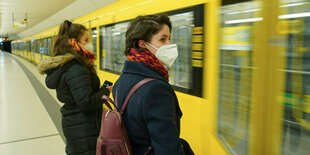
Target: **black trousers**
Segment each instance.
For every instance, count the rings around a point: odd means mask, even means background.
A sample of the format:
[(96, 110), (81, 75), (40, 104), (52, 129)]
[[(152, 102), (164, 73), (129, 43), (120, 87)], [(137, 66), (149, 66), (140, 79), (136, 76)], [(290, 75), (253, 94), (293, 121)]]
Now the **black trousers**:
[(181, 138), (180, 139), (180, 140), (182, 144), (185, 155), (194, 155), (194, 153), (191, 148), (187, 141)]

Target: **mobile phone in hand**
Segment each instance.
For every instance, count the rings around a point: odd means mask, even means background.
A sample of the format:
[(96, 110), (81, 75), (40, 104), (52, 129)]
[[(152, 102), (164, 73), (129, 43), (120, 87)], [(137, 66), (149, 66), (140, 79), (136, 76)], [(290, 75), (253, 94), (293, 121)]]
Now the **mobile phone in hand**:
[(113, 83), (107, 80), (106, 79), (103, 85), (103, 87), (108, 87), (113, 85)]

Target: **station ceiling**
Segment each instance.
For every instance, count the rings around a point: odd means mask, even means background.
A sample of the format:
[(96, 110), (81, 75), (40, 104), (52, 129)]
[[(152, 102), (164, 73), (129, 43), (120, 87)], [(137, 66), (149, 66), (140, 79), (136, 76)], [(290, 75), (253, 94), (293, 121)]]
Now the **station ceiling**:
[(29, 36), (59, 24), (66, 19), (73, 19), (80, 16), (90, 12), (98, 9), (117, 0), (0, 0), (0, 37), (8, 37), (13, 39), (17, 39)]

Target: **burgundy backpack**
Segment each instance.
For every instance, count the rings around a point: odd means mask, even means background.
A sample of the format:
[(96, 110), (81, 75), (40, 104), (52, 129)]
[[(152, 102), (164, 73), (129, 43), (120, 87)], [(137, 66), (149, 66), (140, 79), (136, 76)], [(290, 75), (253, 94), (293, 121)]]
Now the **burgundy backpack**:
[[(130, 91), (120, 111), (117, 107), (117, 92), (116, 90), (115, 99), (115, 104), (108, 96), (104, 95), (102, 97), (103, 102), (104, 100), (104, 104), (110, 109), (104, 109), (102, 114), (101, 127), (100, 133), (97, 139), (96, 154), (97, 155), (132, 155), (132, 151), (130, 145), (130, 144), (127, 133), (125, 124), (122, 119), (122, 115), (132, 94), (141, 86), (146, 83), (150, 81), (155, 80), (154, 78), (145, 78), (136, 84)], [(113, 107), (114, 105), (114, 111), (112, 108), (108, 102), (112, 103)], [(149, 149), (147, 153), (146, 154), (150, 151), (151, 147), (149, 147)]]

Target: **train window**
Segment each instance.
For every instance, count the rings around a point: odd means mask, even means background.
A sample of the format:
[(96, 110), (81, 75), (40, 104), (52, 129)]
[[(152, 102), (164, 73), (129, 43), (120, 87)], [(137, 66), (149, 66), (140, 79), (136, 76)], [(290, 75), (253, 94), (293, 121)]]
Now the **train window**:
[(35, 53), (40, 53), (40, 40), (35, 40)]
[(220, 58), (219, 93), (218, 120), (218, 135), (221, 141), (232, 154), (236, 154), (243, 155), (248, 154), (249, 135), (251, 134), (249, 128), (249, 121), (252, 98), (251, 93), (253, 72), (254, 68), (253, 63), (253, 38), (252, 34), (253, 28), (253, 23), (260, 20), (262, 18), (256, 17), (256, 13), (261, 10), (261, 3), (259, 2), (249, 1), (251, 2), (238, 3), (238, 4), (222, 6), (221, 9), (221, 17), (220, 48)]
[[(170, 16), (171, 21), (173, 26), (171, 34), (172, 43), (176, 43), (178, 45), (178, 49), (179, 55), (174, 64), (168, 69), (170, 77), (169, 81), (173, 85), (185, 88), (190, 88), (191, 70), (191, 63), (192, 41), (192, 30), (194, 18), (194, 12), (187, 12), (185, 13), (177, 14)], [(129, 22), (123, 22), (110, 26), (106, 26), (100, 27), (101, 62), (101, 69), (106, 69), (120, 73), (122, 70), (126, 58), (124, 54), (125, 46), (125, 33), (127, 29)]]
[(47, 38), (44, 38), (43, 41), (43, 46), (41, 46), (41, 51), (42, 49), (41, 53), (47, 55), (48, 55), (48, 51), (49, 53), (48, 48), (48, 42)]
[(52, 48), (52, 37), (48, 37), (50, 38), (47, 38), (47, 45), (48, 43), (47, 48), (47, 55), (51, 56), (52, 50), (51, 52)]
[(192, 42), (192, 29), (194, 26), (194, 12), (185, 12), (187, 13), (182, 13), (169, 16), (173, 27), (172, 29), (171, 36), (171, 42), (178, 45), (178, 57), (170, 68), (168, 68), (169, 74), (169, 81), (172, 85), (181, 87), (189, 89), (191, 85), (192, 66), (191, 64)]
[[(169, 73), (169, 82), (173, 86), (175, 90), (199, 96), (201, 96), (202, 92), (202, 65), (197, 67), (192, 64), (192, 54), (193, 50), (197, 53), (203, 53), (203, 48), (199, 48), (199, 51), (195, 51), (192, 44), (193, 30), (194, 27), (203, 28), (203, 5), (197, 5), (197, 6), (169, 12), (166, 13), (169, 17), (172, 23), (171, 40), (172, 43), (177, 44), (178, 52), (178, 57), (174, 63), (171, 67), (167, 68)], [(124, 54), (125, 46), (125, 34), (129, 23), (128, 21), (119, 23), (102, 26), (100, 28), (100, 69), (113, 72), (113, 73), (120, 74), (122, 70), (124, 63), (127, 59)], [(198, 39), (200, 40), (199, 47), (203, 47), (203, 39)], [(199, 34), (198, 38), (203, 38), (203, 34)], [(204, 61), (199, 56), (199, 61)], [(196, 81), (192, 80), (196, 78)]]
[(97, 39), (97, 35), (98, 33), (95, 27), (94, 29), (93, 27), (92, 31), (92, 35), (91, 33), (92, 37), (92, 42), (94, 50), (92, 51), (96, 56), (97, 54), (96, 55), (97, 52), (97, 43), (96, 45)]
[(35, 43), (32, 39), (31, 41), (31, 52), (34, 53), (35, 51)]
[(31, 51), (31, 46), (30, 41), (27, 41), (27, 49), (25, 50), (30, 51)]
[[(93, 51), (90, 51), (94, 53), (96, 57), (96, 61), (100, 60), (98, 59), (97, 58), (97, 36), (98, 32), (97, 32), (96, 28), (92, 28), (91, 36), (92, 38)], [(95, 65), (96, 70), (97, 68), (96, 64), (98, 63), (94, 63)]]
[(21, 50), (22, 50), (22, 43), (18, 43), (18, 49)]
[(22, 50), (27, 51), (28, 50), (28, 46), (27, 41), (24, 41), (24, 49)]
[(286, 77), (285, 90), (282, 94), (285, 99), (284, 102), (283, 129), (282, 134), (282, 154), (285, 155), (294, 154), (298, 155), (309, 154), (310, 136), (310, 28), (310, 16), (308, 15), (310, 11), (309, 0), (295, 0), (293, 1), (281, 0), (282, 3), (279, 9), (283, 9), (283, 13), (279, 15), (279, 19), (283, 19), (282, 21), (291, 26), (290, 29), (286, 32), (288, 37), (287, 41), (287, 45), (286, 60), (287, 58), (285, 73)]
[(101, 69), (105, 69), (119, 73), (122, 71), (123, 66), (126, 59), (124, 52), (125, 48), (125, 33), (127, 29), (129, 22), (122, 22), (124, 23), (120, 23), (113, 25), (100, 27), (100, 34), (101, 56), (100, 61), (101, 59)]

